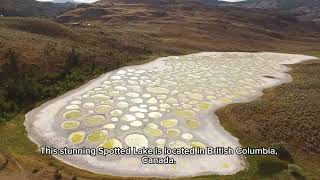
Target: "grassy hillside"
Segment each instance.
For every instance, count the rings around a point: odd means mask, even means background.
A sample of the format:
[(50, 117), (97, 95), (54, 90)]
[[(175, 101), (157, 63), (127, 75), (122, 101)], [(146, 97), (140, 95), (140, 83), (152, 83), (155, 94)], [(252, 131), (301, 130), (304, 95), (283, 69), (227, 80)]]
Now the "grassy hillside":
[(134, 60), (143, 60), (147, 58), (151, 55), (150, 51), (145, 45), (133, 40), (129, 43), (120, 38), (125, 38), (129, 40), (125, 35), (121, 37), (114, 33), (111, 35), (110, 30), (88, 29), (84, 28), (80, 30), (71, 28), (45, 19), (33, 18), (1, 18), (0, 25), (0, 44), (5, 45), (0, 47), (0, 82), (1, 86), (0, 91), (0, 122), (6, 121), (23, 109), (27, 109), (40, 100), (51, 98), (74, 88), (104, 72), (118, 68)]
[[(251, 156), (247, 158), (251, 166), (258, 166), (257, 172), (251, 174), (256, 176), (259, 172), (265, 176), (276, 178), (281, 174), (288, 179), (290, 174), (294, 176), (298, 179), (302, 179), (304, 175), (309, 179), (315, 179), (319, 178), (320, 170), (318, 167), (320, 166), (320, 136), (319, 131), (320, 125), (320, 121), (318, 117), (320, 117), (320, 96), (318, 92), (320, 91), (320, 63), (317, 59), (316, 61), (311, 61), (296, 65), (290, 65), (293, 69), (290, 73), (293, 77), (293, 82), (268, 89), (263, 91), (264, 95), (260, 98), (251, 102), (243, 104), (234, 104), (222, 109), (220, 109), (217, 113), (224, 128), (240, 139), (240, 143), (244, 146), (252, 146), (256, 147), (267, 146), (272, 146), (281, 147), (281, 152), (278, 159), (273, 159), (269, 157), (261, 157)], [(282, 168), (271, 168), (283, 164)], [(259, 166), (265, 167), (265, 169), (259, 169)], [(240, 176), (246, 173), (239, 173)], [(294, 171), (291, 167), (295, 167)], [(264, 158), (268, 161), (263, 161)]]
[(228, 6), (244, 7), (252, 9), (253, 8), (264, 9), (276, 12), (279, 12), (283, 14), (289, 14), (293, 16), (297, 17), (297, 19), (304, 21), (312, 21), (318, 23), (320, 23), (320, 1), (316, 0), (246, 0), (248, 1), (243, 1), (236, 3), (230, 3), (222, 4)]
[(32, 16), (41, 17), (55, 17), (60, 14), (61, 14), (66, 11), (72, 9), (75, 5), (71, 3), (59, 4), (52, 3), (48, 2), (39, 2), (35, 0), (0, 0), (0, 14), (6, 16), (23, 16), (34, 17)]
[[(255, 10), (248, 11), (247, 9), (235, 8), (211, 8), (200, 6), (185, 6), (179, 5), (175, 6), (137, 5), (116, 4), (110, 7), (104, 7), (103, 4), (88, 8), (78, 8), (62, 15), (57, 18), (58, 21), (65, 24), (78, 24), (81, 26), (88, 26), (92, 29), (98, 28), (103, 29), (112, 29), (117, 32), (124, 31), (128, 34), (139, 34), (152, 50), (156, 52), (164, 51), (168, 53), (184, 53), (202, 50), (235, 51), (252, 51), (277, 50), (288, 50), (298, 52), (318, 47), (319, 32), (319, 26), (309, 23), (298, 22), (294, 20), (275, 14), (263, 11)], [(91, 11), (96, 10), (100, 13), (93, 17), (88, 18), (88, 14), (92, 15)]]

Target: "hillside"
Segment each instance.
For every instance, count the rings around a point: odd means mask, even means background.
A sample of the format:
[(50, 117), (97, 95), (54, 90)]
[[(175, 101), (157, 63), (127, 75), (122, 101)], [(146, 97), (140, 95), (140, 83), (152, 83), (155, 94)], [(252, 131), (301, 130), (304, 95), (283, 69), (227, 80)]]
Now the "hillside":
[(29, 16), (54, 17), (64, 12), (73, 8), (75, 4), (69, 3), (58, 3), (42, 2), (38, 2), (35, 0), (0, 0), (0, 14), (4, 16)]
[[(303, 22), (298, 22), (293, 18), (272, 12), (253, 9), (249, 11), (245, 8), (217, 7), (210, 7), (199, 4), (173, 4), (168, 4), (156, 5), (147, 3), (143, 5), (143, 1), (138, 4), (133, 4), (113, 3), (108, 0), (97, 2), (94, 6), (83, 8), (78, 8), (67, 12), (56, 18), (58, 22), (68, 25), (76, 24), (84, 26), (90, 25), (91, 29), (101, 28), (116, 29), (123, 29), (130, 33), (142, 33), (150, 47), (158, 50), (167, 47), (170, 52), (179, 52), (180, 54), (182, 49), (187, 50), (195, 49), (210, 50), (224, 50), (228, 49), (238, 51), (245, 50), (255, 51), (274, 48), (278, 46), (285, 47), (291, 44), (289, 48), (293, 48), (292, 44), (302, 45), (304, 41), (316, 42), (314, 38), (319, 38), (319, 27), (311, 23)], [(250, 43), (242, 44), (246, 41), (250, 41)]]
[(320, 22), (320, 1), (316, 0), (249, 0), (245, 1), (236, 3), (227, 3), (222, 5), (250, 8), (254, 8), (270, 10), (276, 11), (281, 13), (290, 14), (294, 15), (294, 16), (298, 17), (298, 19), (305, 21), (309, 21)]
[[(127, 4), (133, 5), (142, 4), (154, 5), (171, 6), (181, 5), (186, 6), (197, 6), (201, 5), (215, 7), (222, 7), (226, 6), (247, 8), (252, 9), (262, 9), (275, 11), (275, 12), (296, 17), (300, 20), (305, 21), (309, 21), (320, 22), (320, 2), (316, 0), (250, 0), (239, 2), (232, 3), (215, 0), (101, 0), (95, 3), (97, 5)], [(55, 17), (77, 6), (73, 3), (68, 2), (75, 2), (77, 1), (63, 0), (54, 0), (55, 3), (47, 2), (38, 2), (35, 0), (0, 0), (0, 14), (7, 16), (30, 16)]]
[(246, 0), (248, 1), (243, 1), (236, 3), (246, 7), (253, 8), (271, 9), (290, 10), (298, 8), (304, 9), (302, 8), (317, 8), (320, 6), (320, 2), (317, 0), (267, 0)]

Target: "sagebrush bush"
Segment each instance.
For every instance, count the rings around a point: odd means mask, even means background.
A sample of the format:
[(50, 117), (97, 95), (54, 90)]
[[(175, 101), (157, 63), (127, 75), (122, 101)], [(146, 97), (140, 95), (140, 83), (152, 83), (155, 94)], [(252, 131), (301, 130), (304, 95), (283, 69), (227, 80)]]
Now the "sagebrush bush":
[(305, 179), (305, 177), (303, 171), (298, 165), (294, 164), (288, 164), (288, 171), (290, 174), (298, 179)]

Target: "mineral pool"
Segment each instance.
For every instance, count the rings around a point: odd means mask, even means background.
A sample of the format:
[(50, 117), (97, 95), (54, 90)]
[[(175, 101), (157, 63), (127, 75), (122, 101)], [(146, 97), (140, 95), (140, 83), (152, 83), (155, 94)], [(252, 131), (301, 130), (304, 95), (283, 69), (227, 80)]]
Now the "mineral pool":
[[(40, 146), (44, 146), (60, 148), (67, 147), (103, 147), (107, 148), (120, 147), (167, 147), (171, 148), (186, 147), (203, 147), (210, 146), (231, 147), (235, 148), (240, 146), (238, 139), (234, 137), (223, 129), (214, 113), (216, 109), (231, 103), (249, 101), (262, 94), (262, 89), (292, 80), (286, 72), (290, 70), (282, 64), (290, 64), (316, 58), (310, 56), (273, 53), (245, 53), (235, 52), (231, 53), (209, 52), (181, 56), (175, 56), (160, 58), (147, 64), (122, 68), (105, 74), (98, 78), (93, 80), (79, 88), (48, 102), (28, 113), (25, 124), (29, 138)], [(133, 156), (124, 156), (110, 157), (83, 155), (71, 156), (55, 155), (55, 157), (70, 165), (97, 173), (122, 176), (146, 176), (169, 177), (194, 176), (208, 174), (233, 174), (246, 168), (245, 158), (238, 155), (171, 156), (178, 162), (173, 165), (153, 165), (141, 163), (141, 157)]]

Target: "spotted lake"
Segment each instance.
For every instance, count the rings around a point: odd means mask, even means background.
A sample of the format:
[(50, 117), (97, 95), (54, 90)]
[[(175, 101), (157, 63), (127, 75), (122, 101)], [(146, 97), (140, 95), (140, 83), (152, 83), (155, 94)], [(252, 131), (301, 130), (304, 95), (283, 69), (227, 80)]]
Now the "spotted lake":
[[(125, 67), (105, 74), (91, 81), (83, 86), (44, 104), (28, 113), (25, 123), (29, 138), (38, 145), (58, 148), (69, 147), (102, 147), (106, 148), (121, 147), (167, 147), (172, 148), (187, 147), (199, 147), (214, 146), (235, 148), (240, 146), (238, 139), (223, 129), (214, 113), (218, 108), (232, 103), (249, 101), (261, 95), (262, 89), (290, 81), (291, 77), (286, 73), (289, 69), (282, 64), (291, 64), (315, 58), (309, 56), (288, 54), (270, 53), (238, 53), (203, 52), (202, 53), (179, 56), (164, 57), (143, 65)], [(83, 155), (71, 156), (56, 155), (55, 157), (70, 165), (96, 173), (123, 176), (147, 176), (170, 177), (191, 176), (207, 174), (233, 174), (246, 168), (245, 158), (239, 155), (199, 156), (171, 156), (178, 162), (173, 165), (150, 165), (142, 164), (139, 156), (113, 156), (107, 157)]]

